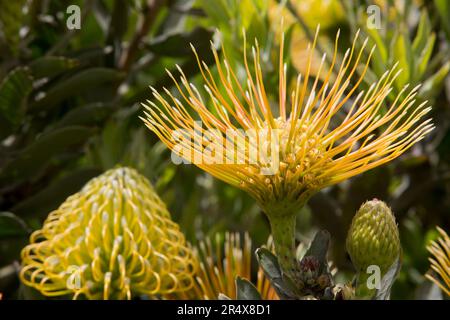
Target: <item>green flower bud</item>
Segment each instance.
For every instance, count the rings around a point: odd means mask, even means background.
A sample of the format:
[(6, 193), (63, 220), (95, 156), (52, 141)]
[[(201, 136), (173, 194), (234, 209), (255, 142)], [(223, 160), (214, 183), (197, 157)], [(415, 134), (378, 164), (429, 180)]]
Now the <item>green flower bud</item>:
[(375, 265), (379, 267), (382, 275), (384, 275), (397, 259), (400, 255), (401, 249), (398, 230), (396, 223), (395, 218), (390, 209), (384, 202), (374, 199), (363, 204), (357, 212), (353, 219), (352, 224), (348, 233), (346, 243), (347, 250), (357, 271), (366, 274), (368, 266)]

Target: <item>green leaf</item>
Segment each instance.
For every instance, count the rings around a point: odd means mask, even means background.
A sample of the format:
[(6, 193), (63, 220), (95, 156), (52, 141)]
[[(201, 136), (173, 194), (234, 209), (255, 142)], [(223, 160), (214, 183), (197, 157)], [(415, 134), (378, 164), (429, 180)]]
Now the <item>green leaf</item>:
[(236, 276), (236, 294), (237, 300), (261, 300), (261, 296), (257, 289), (256, 288), (251, 282), (246, 279), (242, 278), (238, 276), (237, 278)]
[(289, 284), (285, 281), (286, 275), (283, 275), (276, 256), (271, 253), (268, 249), (264, 248), (260, 248), (256, 250), (258, 262), (260, 266), (263, 270), (265, 274), (276, 291), (279, 297), (285, 299), (295, 299), (296, 295), (293, 290), (292, 285), (293, 281), (289, 279)]
[(228, 2), (229, 1), (221, 0), (214, 1), (208, 0), (199, 0), (198, 5), (201, 9), (205, 11), (208, 17), (214, 21), (213, 25), (219, 26), (224, 25), (229, 26), (230, 17), (234, 16), (231, 11), (235, 5)]
[(51, 87), (48, 91), (44, 93), (43, 97), (36, 101), (32, 105), (32, 110), (48, 110), (56, 106), (61, 102), (71, 97), (82, 94), (86, 91), (93, 90), (98, 87), (105, 84), (112, 84), (117, 83), (125, 77), (123, 73), (113, 69), (103, 68), (91, 68), (77, 73), (70, 77), (60, 81)]
[(403, 32), (399, 32), (393, 40), (393, 55), (394, 63), (398, 61), (399, 67), (402, 71), (397, 78), (395, 82), (397, 86), (397, 89), (400, 89), (409, 82), (411, 75), (411, 70), (412, 72), (410, 61), (411, 57), (412, 57), (410, 45), (410, 41)]
[(193, 44), (197, 52), (201, 53), (209, 50), (210, 46), (210, 41), (212, 37), (213, 31), (198, 27), (189, 32), (167, 34), (154, 38), (148, 45), (148, 47), (151, 52), (161, 55), (171, 57), (183, 57), (192, 54), (190, 44)]
[(418, 55), (420, 54), (429, 40), (429, 37), (432, 29), (431, 28), (431, 24), (426, 10), (423, 10), (421, 14), (420, 21), (419, 23), (417, 32), (412, 45), (412, 49), (413, 49), (415, 54)]
[(25, 15), (23, 10), (26, 3), (26, 0), (16, 0), (14, 1), (0, 1), (0, 25), (3, 34), (9, 46), (9, 48), (14, 55), (17, 55), (19, 42), (20, 42), (20, 29), (24, 26), (25, 20)]
[(432, 34), (428, 36), (425, 46), (418, 59), (418, 64), (416, 65), (417, 71), (413, 74), (413, 78), (419, 81), (421, 80), (428, 66), (428, 63), (432, 54), (435, 42), (436, 36), (433, 32)]
[(114, 1), (114, 4), (108, 28), (108, 34), (106, 42), (112, 44), (122, 39), (126, 32), (128, 27), (128, 17), (130, 2), (124, 1)]
[(66, 150), (83, 143), (92, 136), (93, 130), (85, 127), (77, 126), (72, 126), (59, 129), (43, 134), (32, 143), (7, 162), (0, 172), (0, 184), (5, 183), (16, 183), (24, 179), (30, 179), (49, 161), (55, 156)]
[(85, 106), (75, 108), (70, 111), (59, 121), (55, 124), (55, 128), (60, 128), (68, 126), (78, 125), (87, 126), (94, 125), (101, 122), (109, 116), (112, 112), (113, 105), (102, 103), (93, 103)]
[(281, 278), (282, 276), (282, 272), (278, 262), (278, 260), (275, 255), (272, 254), (268, 249), (264, 248), (260, 248), (256, 250), (256, 254), (260, 265), (270, 278)]
[(74, 59), (70, 59), (65, 57), (53, 56), (45, 56), (32, 61), (29, 66), (31, 73), (35, 79), (44, 78), (51, 78), (56, 76), (62, 73), (75, 67), (79, 64), (78, 60)]
[(50, 212), (58, 207), (66, 198), (80, 190), (87, 181), (101, 174), (101, 170), (93, 168), (85, 168), (87, 169), (82, 169), (69, 173), (63, 177), (53, 182), (39, 192), (14, 206), (12, 210), (13, 211), (23, 216), (28, 215), (32, 215), (35, 217), (45, 217)]
[(434, 2), (437, 9), (436, 11), (437, 11), (441, 18), (441, 23), (443, 28), (446, 33), (448, 39), (450, 40), (450, 2), (447, 0), (435, 0)]
[(28, 68), (24, 67), (19, 67), (10, 72), (0, 84), (0, 117), (4, 119), (5, 124), (9, 126), (6, 128), (0, 129), (0, 135), (2, 132), (4, 137), (5, 136), (20, 125), (25, 111), (27, 98), (32, 89), (33, 83), (33, 79), (30, 74)]
[(103, 168), (112, 168), (118, 163), (123, 161), (125, 156), (127, 156), (127, 149), (129, 142), (130, 121), (129, 118), (119, 119), (115, 119), (113, 118), (104, 125), (101, 134), (95, 137), (89, 147), (89, 156), (95, 164)]
[(0, 239), (25, 236), (29, 235), (30, 230), (24, 221), (12, 213), (8, 212), (0, 212)]
[(382, 61), (385, 65), (388, 61), (388, 50), (382, 38), (377, 29), (373, 28), (367, 28), (366, 31), (370, 36), (375, 43), (376, 45), (376, 50), (379, 54), (379, 56), (382, 60)]
[(443, 83), (450, 70), (450, 62), (447, 62), (433, 75), (427, 79), (419, 90), (419, 95), (422, 99), (426, 99), (433, 100), (440, 93), (443, 86)]

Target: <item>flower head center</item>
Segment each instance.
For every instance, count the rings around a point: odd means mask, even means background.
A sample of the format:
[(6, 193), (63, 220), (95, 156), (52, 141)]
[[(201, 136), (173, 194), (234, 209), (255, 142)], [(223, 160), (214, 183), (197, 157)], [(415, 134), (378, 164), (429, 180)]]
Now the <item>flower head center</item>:
[[(289, 120), (284, 120), (280, 118), (275, 118), (275, 126), (270, 127), (264, 122), (265, 140), (261, 142), (261, 135), (258, 136), (259, 141), (250, 139), (250, 144), (262, 145), (263, 151), (259, 153), (260, 157), (257, 165), (248, 165), (244, 176), (242, 176), (241, 187), (254, 194), (262, 207), (266, 208), (273, 205), (296, 206), (304, 202), (307, 198), (324, 184), (325, 178), (321, 178), (320, 163), (325, 164), (332, 160), (326, 158), (326, 154), (318, 134), (309, 132), (310, 125), (298, 121), (294, 124)], [(266, 174), (260, 169), (269, 167), (273, 170)]]

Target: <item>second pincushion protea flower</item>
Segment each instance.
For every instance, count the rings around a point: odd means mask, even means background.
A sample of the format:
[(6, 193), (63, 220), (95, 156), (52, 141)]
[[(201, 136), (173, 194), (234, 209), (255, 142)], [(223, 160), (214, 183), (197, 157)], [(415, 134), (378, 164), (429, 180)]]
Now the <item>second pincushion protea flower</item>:
[[(417, 87), (409, 90), (405, 87), (392, 105), (387, 106), (386, 97), (390, 94), (392, 84), (398, 73), (395, 69), (389, 70), (365, 92), (357, 90), (366, 72), (357, 77), (355, 71), (363, 55), (365, 45), (356, 53), (355, 48), (356, 36), (351, 49), (347, 50), (340, 65), (336, 62), (337, 36), (333, 60), (323, 82), (316, 77), (308, 89), (311, 66), (316, 39), (310, 47), (306, 73), (298, 77), (292, 93), (288, 96), (286, 66), (283, 61), (284, 35), (280, 42), (278, 99), (277, 108), (272, 109), (271, 97), (264, 86), (258, 43), (252, 48), (253, 63), (249, 63), (245, 54), (243, 58), (246, 74), (245, 79), (240, 79), (237, 72), (232, 69), (223, 48), (224, 59), (220, 59), (218, 54), (213, 47), (219, 82), (194, 50), (204, 82), (205, 96), (190, 82), (180, 68), (180, 82), (169, 72), (180, 94), (180, 99), (165, 89), (166, 97), (153, 88), (153, 94), (159, 104), (148, 101), (143, 121), (175, 154), (189, 161), (218, 178), (249, 193), (255, 198), (270, 220), (276, 251), (282, 267), (287, 273), (295, 273), (294, 250), (295, 213), (302, 207), (311, 195), (321, 189), (383, 164), (399, 156), (433, 129), (430, 119), (421, 121), (430, 109), (423, 104), (414, 106)], [(367, 70), (371, 54), (362, 69)], [(201, 123), (197, 122), (191, 111), (197, 114)], [(322, 58), (318, 74), (325, 63)], [(339, 71), (331, 78), (334, 68)]]
[(56, 210), (50, 213), (42, 229), (32, 234), (31, 243), (22, 250), (22, 261), (23, 267), (20, 274), (21, 279), (25, 284), (35, 288), (45, 295), (50, 296), (70, 295), (75, 299), (80, 296), (89, 299), (128, 299), (144, 294), (153, 297), (157, 295), (178, 292), (190, 289), (193, 284), (193, 276), (196, 270), (197, 263), (193, 253), (187, 245), (178, 225), (172, 221), (164, 204), (157, 195), (148, 181), (134, 170), (127, 168), (118, 168), (109, 171), (87, 183), (81, 191), (71, 196)]

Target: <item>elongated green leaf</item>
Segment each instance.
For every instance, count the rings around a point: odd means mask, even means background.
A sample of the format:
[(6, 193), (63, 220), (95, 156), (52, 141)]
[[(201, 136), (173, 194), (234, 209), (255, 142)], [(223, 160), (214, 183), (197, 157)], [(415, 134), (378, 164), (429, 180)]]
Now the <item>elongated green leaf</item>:
[(191, 42), (199, 53), (209, 50), (211, 37), (212, 39), (213, 31), (198, 27), (191, 31), (192, 32), (170, 34), (161, 36), (154, 39), (149, 43), (148, 48), (154, 53), (165, 56), (178, 57), (183, 57), (193, 53), (190, 46)]
[(29, 72), (29, 69), (25, 67), (19, 67), (10, 72), (0, 85), (0, 116), (4, 119), (6, 124), (10, 130), (5, 130), (5, 134), (16, 128), (21, 122), (26, 106), (26, 101), (27, 97), (32, 90), (33, 80)]
[(128, 24), (128, 14), (129, 10), (130, 2), (124, 1), (115, 1), (110, 20), (108, 28), (107, 43), (113, 44), (115, 40), (116, 41), (120, 41), (125, 34), (127, 30)]
[(94, 103), (85, 106), (76, 108), (70, 111), (59, 121), (55, 124), (55, 128), (60, 128), (68, 126), (79, 125), (86, 126), (93, 125), (99, 123), (105, 119), (111, 114), (112, 110), (112, 105), (101, 103)]
[(271, 253), (268, 249), (264, 248), (260, 248), (256, 250), (256, 254), (261, 267), (262, 267), (265, 272), (272, 278), (281, 278), (282, 276), (282, 272), (277, 259), (276, 256)]
[(28, 146), (12, 159), (10, 159), (0, 173), (0, 184), (14, 181), (15, 182), (24, 179), (29, 179), (50, 160), (56, 155), (63, 151), (85, 142), (92, 134), (93, 130), (85, 127), (77, 126), (72, 126), (59, 129), (43, 134), (33, 143)]
[(366, 32), (367, 32), (375, 43), (376, 45), (376, 50), (378, 51), (383, 63), (387, 64), (388, 60), (388, 49), (382, 39), (377, 29), (373, 28), (367, 28)]
[(28, 235), (30, 232), (30, 230), (24, 221), (18, 217), (14, 214), (9, 212), (0, 212), (0, 239), (3, 239), (11, 237), (24, 236)]
[(256, 288), (251, 282), (246, 279), (240, 277), (236, 277), (236, 294), (237, 300), (261, 300), (261, 296), (257, 289)]
[(433, 51), (435, 41), (436, 37), (434, 33), (430, 34), (432, 35), (428, 35), (426, 43), (423, 50), (420, 55), (418, 61), (417, 65), (417, 69), (414, 75), (415, 80), (420, 80), (425, 73), (426, 69), (427, 69), (430, 58)]
[(410, 42), (408, 38), (407, 38), (403, 32), (399, 32), (393, 40), (393, 52), (392, 56), (394, 60), (394, 63), (398, 61), (399, 67), (402, 71), (397, 78), (395, 82), (398, 90), (408, 83), (411, 76), (411, 67), (410, 60), (412, 56), (411, 51)]
[(268, 249), (264, 248), (260, 248), (256, 250), (257, 258), (260, 266), (272, 285), (279, 296), (280, 297), (286, 299), (295, 299), (296, 295), (294, 291), (292, 280), (285, 281), (286, 275), (283, 275), (277, 259)]
[(95, 163), (104, 168), (112, 168), (118, 163), (123, 161), (123, 159), (126, 154), (126, 150), (129, 143), (128, 139), (129, 119), (123, 119), (123, 121), (115, 119), (110, 119), (103, 127), (101, 134), (93, 139), (92, 143), (90, 146), (89, 155)]
[(438, 93), (442, 90), (444, 80), (450, 71), (450, 62), (447, 62), (433, 75), (424, 82), (422, 86), (419, 90), (419, 96), (423, 99), (428, 99), (430, 100), (435, 98)]
[(416, 36), (414, 39), (412, 46), (413, 49), (415, 54), (418, 55), (421, 53), (428, 41), (431, 31), (431, 24), (427, 13), (425, 9), (424, 11), (422, 11), (420, 20)]
[(209, 0), (199, 0), (198, 3), (199, 7), (203, 9), (206, 13), (208, 17), (214, 21), (214, 25), (220, 26), (221, 25), (229, 25), (229, 20), (234, 14), (230, 11), (234, 6), (233, 4), (229, 5), (228, 1), (224, 0), (211, 1)]
[(24, 25), (25, 16), (23, 9), (26, 3), (26, 0), (17, 0), (13, 1), (0, 1), (0, 26), (3, 32), (2, 32), (9, 46), (9, 48), (14, 55), (17, 55), (18, 50), (18, 46), (20, 39), (20, 30)]
[(96, 176), (101, 174), (101, 170), (93, 168), (87, 168), (72, 172), (61, 178), (53, 182), (48, 186), (33, 196), (17, 204), (12, 210), (21, 216), (28, 215), (32, 215), (35, 217), (45, 217), (48, 213), (56, 208), (69, 196), (79, 191), (86, 182)]
[(124, 74), (114, 69), (102, 68), (92, 68), (80, 72), (72, 76), (57, 83), (46, 92), (43, 93), (44, 95), (32, 105), (32, 110), (48, 110), (56, 106), (61, 102), (69, 98), (83, 93), (88, 90), (95, 90), (96, 87), (109, 83), (116, 83), (124, 78)]
[(35, 79), (44, 78), (51, 78), (56, 76), (60, 74), (65, 71), (69, 70), (73, 68), (79, 64), (78, 60), (66, 58), (67, 57), (51, 56), (45, 56), (32, 61), (29, 66), (31, 73)]
[(436, 11), (437, 11), (441, 18), (441, 22), (442, 26), (446, 33), (448, 39), (450, 40), (450, 2), (447, 0), (435, 0), (434, 2), (437, 9)]

